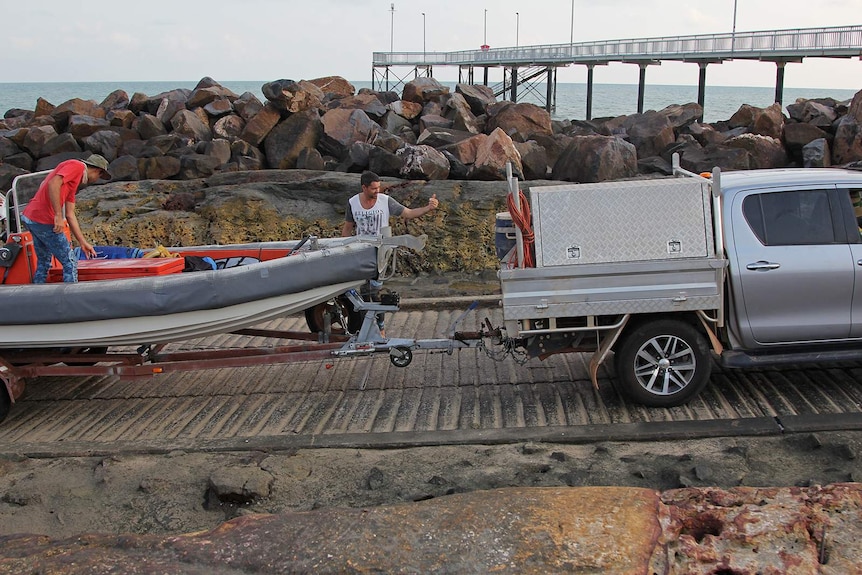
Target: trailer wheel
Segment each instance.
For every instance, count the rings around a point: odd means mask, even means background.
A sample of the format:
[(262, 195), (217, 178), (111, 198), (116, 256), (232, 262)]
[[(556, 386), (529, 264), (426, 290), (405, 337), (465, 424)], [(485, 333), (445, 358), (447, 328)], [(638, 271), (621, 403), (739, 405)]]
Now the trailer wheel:
[(617, 375), (625, 394), (638, 403), (653, 407), (671, 407), (684, 404), (698, 395), (708, 381), (711, 370), (711, 357), (706, 340), (695, 328), (684, 322), (676, 320), (660, 320), (641, 325), (626, 336), (617, 350), (615, 359)]
[(390, 360), (393, 366), (400, 367), (407, 367), (412, 362), (413, 356), (412, 351), (406, 347), (394, 347), (390, 349)]
[[(323, 331), (325, 315), (329, 314), (330, 318), (331, 331), (333, 334), (342, 335), (349, 331), (352, 334), (357, 333), (362, 324), (362, 314), (358, 311), (354, 310), (347, 298), (339, 297), (332, 300), (326, 301), (305, 310), (305, 318), (310, 331), (314, 333)], [(347, 326), (342, 325), (338, 312), (340, 308), (341, 314), (347, 321)]]

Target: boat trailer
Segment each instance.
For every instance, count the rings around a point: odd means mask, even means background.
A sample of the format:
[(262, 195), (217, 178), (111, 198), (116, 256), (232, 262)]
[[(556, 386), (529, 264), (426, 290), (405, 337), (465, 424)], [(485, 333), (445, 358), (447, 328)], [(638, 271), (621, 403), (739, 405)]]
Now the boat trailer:
[[(384, 293), (380, 302), (364, 300), (355, 289), (343, 294), (363, 317), (361, 326), (355, 334), (332, 333), (332, 319), (346, 326), (345, 318), (325, 317), (323, 330), (317, 333), (255, 328), (246, 328), (229, 333), (244, 336), (273, 338), (302, 343), (287, 345), (216, 349), (165, 351), (167, 344), (142, 345), (134, 350), (108, 352), (107, 348), (0, 349), (0, 379), (6, 386), (5, 392), (0, 389), (0, 422), (5, 418), (12, 403), (23, 394), (27, 378), (54, 376), (115, 376), (121, 379), (151, 378), (164, 373), (291, 363), (388, 354), (391, 364), (397, 367), (407, 367), (412, 361), (414, 352), (444, 353), (452, 355), (455, 349), (472, 348), (483, 349), (492, 359), (501, 360), (510, 354), (521, 364), (529, 358), (519, 348), (486, 318), (481, 330), (471, 332), (455, 330), (467, 315), (478, 307), (477, 301), (470, 305), (450, 326), (447, 337), (431, 339), (385, 338), (381, 335), (376, 319), (377, 313), (394, 313), (400, 309), (398, 294)], [(341, 313), (340, 306), (333, 306), (337, 314)]]

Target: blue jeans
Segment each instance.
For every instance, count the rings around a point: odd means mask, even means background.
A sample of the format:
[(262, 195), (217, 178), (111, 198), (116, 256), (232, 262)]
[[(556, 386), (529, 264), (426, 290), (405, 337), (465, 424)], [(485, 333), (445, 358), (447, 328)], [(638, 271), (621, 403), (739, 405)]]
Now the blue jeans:
[(27, 218), (22, 216), (22, 220), (30, 231), (33, 239), (34, 248), (37, 258), (37, 268), (32, 282), (36, 284), (46, 283), (48, 272), (52, 263), (52, 256), (61, 263), (63, 270), (63, 282), (70, 283), (78, 282), (77, 259), (65, 234), (53, 232), (53, 224), (43, 224), (34, 222)]

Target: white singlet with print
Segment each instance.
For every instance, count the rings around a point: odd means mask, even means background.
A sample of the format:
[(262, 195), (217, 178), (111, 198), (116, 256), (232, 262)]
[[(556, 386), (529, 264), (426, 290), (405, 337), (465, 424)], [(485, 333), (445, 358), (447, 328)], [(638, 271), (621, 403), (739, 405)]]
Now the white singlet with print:
[(356, 228), (356, 236), (379, 236), (383, 227), (388, 226), (390, 215), (399, 216), (404, 211), (404, 206), (386, 194), (378, 194), (375, 205), (368, 209), (362, 208), (359, 193), (349, 199), (350, 213), (352, 219), (348, 216), (347, 221), (354, 221)]

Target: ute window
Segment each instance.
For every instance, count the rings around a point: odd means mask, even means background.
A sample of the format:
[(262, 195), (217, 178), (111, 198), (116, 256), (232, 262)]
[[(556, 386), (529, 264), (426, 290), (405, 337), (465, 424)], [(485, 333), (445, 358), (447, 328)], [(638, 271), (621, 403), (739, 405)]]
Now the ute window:
[(763, 244), (768, 246), (829, 244), (836, 243), (836, 239), (829, 199), (829, 192), (825, 190), (802, 190), (798, 191), (774, 192), (747, 196), (743, 202), (744, 215), (752, 230)]

